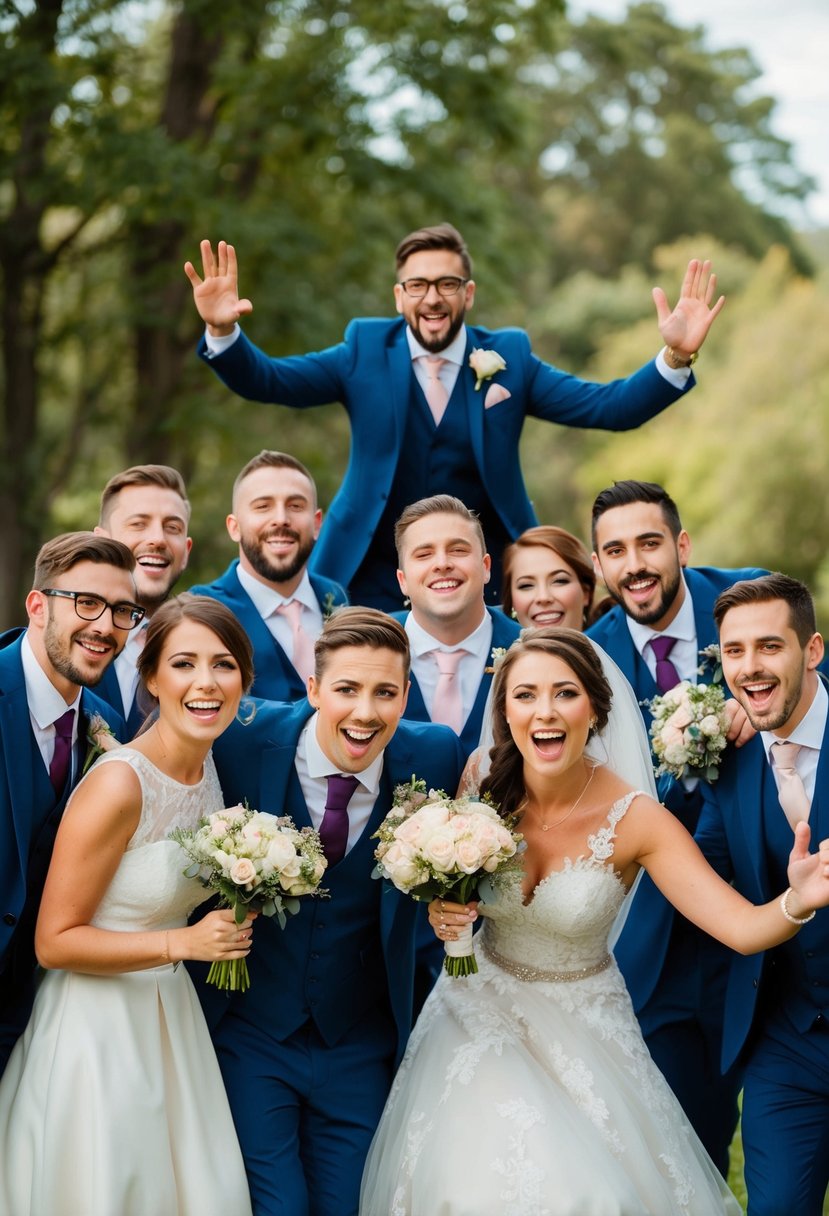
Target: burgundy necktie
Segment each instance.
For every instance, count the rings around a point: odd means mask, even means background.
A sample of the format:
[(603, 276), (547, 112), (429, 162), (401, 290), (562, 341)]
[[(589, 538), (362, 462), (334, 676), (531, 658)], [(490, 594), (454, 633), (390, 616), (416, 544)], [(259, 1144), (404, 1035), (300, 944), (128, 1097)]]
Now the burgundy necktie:
[(70, 708), (54, 722), (55, 734), (55, 746), (49, 769), (50, 778), (55, 792), (59, 798), (62, 794), (69, 774), (71, 759), (72, 739), (75, 715), (75, 708)]
[(425, 396), (436, 425), (439, 425), (448, 404), (449, 394), (439, 375), (441, 369), (447, 360), (434, 356), (420, 356), (427, 373), (428, 379), (424, 391)]
[(664, 694), (676, 686), (680, 681), (680, 677), (674, 665), (668, 657), (676, 643), (677, 639), (669, 636), (659, 635), (650, 639), (650, 644), (656, 659), (656, 668), (655, 679), (660, 692)]
[(347, 808), (358, 782), (358, 778), (353, 775), (334, 774), (327, 777), (328, 788), (324, 814), (319, 830), (319, 834), (328, 863), (332, 866), (341, 860), (345, 853), (348, 841), (349, 823)]

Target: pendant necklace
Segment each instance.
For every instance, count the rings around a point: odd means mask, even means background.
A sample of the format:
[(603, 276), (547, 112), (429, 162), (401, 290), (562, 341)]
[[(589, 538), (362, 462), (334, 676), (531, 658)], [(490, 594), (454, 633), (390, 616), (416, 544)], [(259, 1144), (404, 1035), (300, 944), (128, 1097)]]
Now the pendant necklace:
[(581, 792), (576, 800), (563, 817), (551, 824), (542, 822), (540, 826), (542, 831), (546, 832), (558, 826), (567, 820), (573, 813), (579, 805), (583, 798), (592, 780), (598, 765), (594, 763), (591, 767), (590, 774)]

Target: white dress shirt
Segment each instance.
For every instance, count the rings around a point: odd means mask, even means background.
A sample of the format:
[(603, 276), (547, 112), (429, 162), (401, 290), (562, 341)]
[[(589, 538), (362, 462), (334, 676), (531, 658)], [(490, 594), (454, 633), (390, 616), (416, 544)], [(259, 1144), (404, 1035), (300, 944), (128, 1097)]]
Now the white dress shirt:
[[(309, 719), (299, 737), (295, 759), (295, 767), (306, 802), (313, 827), (319, 830), (324, 815), (328, 789), (326, 777), (342, 772), (327, 758), (320, 745), (316, 733), (319, 714), (315, 713)], [(349, 828), (346, 854), (350, 851), (367, 826), (378, 795), (384, 762), (384, 752), (379, 755), (364, 771), (353, 774), (359, 780), (348, 805)]]
[(239, 564), (236, 571), (240, 584), (249, 596), (273, 637), (289, 657), (293, 658), (293, 634), (290, 620), (277, 609), (295, 599), (302, 607), (301, 625), (312, 641), (316, 641), (322, 631), (323, 623), (322, 611), (312, 587), (307, 569), (303, 573), (301, 581), (291, 596), (286, 598), (273, 588), (250, 574)]
[(72, 765), (71, 777), (74, 778), (76, 766), (75, 746), (78, 736), (82, 690), (79, 688), (74, 701), (68, 704), (50, 681), (37, 660), (25, 634), (21, 644), (21, 658), (31, 725), (36, 742), (48, 773), (54, 754), (56, 733), (54, 723), (69, 709), (75, 708), (75, 716), (73, 725), (71, 761)]
[(421, 360), (421, 356), (438, 357), (445, 361), (438, 374), (438, 378), (446, 389), (450, 398), (464, 362), (467, 341), (466, 328), (463, 324), (458, 333), (448, 347), (438, 352), (431, 352), (420, 343), (410, 328), (406, 328), (406, 336), (412, 361), (413, 372), (421, 388), (425, 393), (429, 378), (425, 364)]
[(138, 683), (137, 662), (143, 650), (149, 619), (145, 617), (139, 626), (128, 633), (124, 647), (114, 661), (114, 667), (124, 708), (124, 719), (128, 717), (131, 710)]
[(410, 642), (412, 671), (416, 678), (428, 712), (431, 718), (435, 693), (440, 673), (431, 651), (438, 650), (449, 652), (461, 649), (468, 652), (461, 658), (458, 668), (462, 709), (462, 719), (465, 724), (474, 705), (486, 667), (491, 656), (493, 626), (491, 617), (482, 606), (483, 617), (479, 625), (470, 635), (454, 645), (448, 646), (427, 633), (410, 612), (404, 626)]
[(654, 679), (656, 674), (656, 657), (649, 643), (654, 638), (665, 636), (675, 638), (676, 642), (667, 659), (674, 665), (681, 680), (697, 684), (700, 659), (692, 599), (685, 580), (681, 575), (685, 593), (682, 604), (673, 621), (661, 632), (634, 620), (626, 614), (626, 621), (634, 645)]
[(775, 742), (789, 742), (800, 746), (800, 751), (796, 757), (795, 766), (810, 802), (814, 799), (817, 769), (829, 714), (829, 695), (822, 681), (818, 679), (817, 690), (807, 713), (791, 734), (784, 738), (771, 731), (759, 732), (765, 751), (767, 760), (771, 763), (775, 781), (779, 788), (778, 776), (770, 752)]

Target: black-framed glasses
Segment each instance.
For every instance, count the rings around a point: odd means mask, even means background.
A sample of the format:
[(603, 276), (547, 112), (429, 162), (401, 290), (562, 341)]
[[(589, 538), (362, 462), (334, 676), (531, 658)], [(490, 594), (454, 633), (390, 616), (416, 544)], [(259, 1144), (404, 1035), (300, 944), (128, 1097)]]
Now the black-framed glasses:
[(418, 299), (425, 297), (430, 287), (435, 286), (440, 296), (446, 298), (456, 295), (470, 280), (454, 276), (442, 276), (436, 279), (430, 279), (413, 277), (403, 281), (399, 284), (407, 295), (413, 298)]
[(49, 588), (41, 589), (43, 595), (74, 600), (75, 612), (81, 620), (92, 621), (99, 619), (108, 607), (111, 613), (114, 627), (125, 630), (132, 630), (140, 624), (147, 612), (144, 608), (130, 602), (110, 603), (102, 597), (91, 593)]

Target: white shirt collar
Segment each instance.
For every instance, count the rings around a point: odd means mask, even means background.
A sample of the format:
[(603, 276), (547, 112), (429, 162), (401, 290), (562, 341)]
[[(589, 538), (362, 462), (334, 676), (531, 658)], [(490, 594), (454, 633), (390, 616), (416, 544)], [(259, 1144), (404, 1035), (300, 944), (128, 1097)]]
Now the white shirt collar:
[[(309, 777), (317, 779), (342, 772), (324, 753), (317, 737), (317, 724), (320, 714), (316, 711), (306, 724), (303, 732), (304, 742), (301, 741), (300, 746), (304, 746), (304, 757)], [(367, 791), (376, 796), (379, 790), (379, 784), (383, 769), (384, 751), (363, 771), (353, 774)]]
[(680, 641), (695, 642), (697, 636), (692, 597), (682, 574), (681, 579), (684, 590), (684, 598), (675, 618), (662, 632), (637, 621), (625, 613), (628, 628), (636, 650), (642, 655), (651, 639), (665, 634)]
[(412, 655), (418, 658), (430, 651), (438, 650), (451, 651), (462, 649), (479, 657), (487, 658), (492, 634), (492, 624), (490, 616), (482, 602), (483, 615), (480, 623), (472, 633), (456, 644), (450, 646), (440, 641), (428, 633), (416, 620), (413, 611), (408, 614), (404, 626), (408, 636)]
[(406, 335), (412, 360), (422, 356), (439, 357), (459, 366), (463, 366), (467, 341), (466, 326), (462, 325), (458, 333), (449, 345), (444, 349), (438, 352), (429, 351), (418, 340), (408, 324), (406, 330)]
[(50, 726), (70, 708), (76, 709), (75, 732), (77, 728), (82, 691), (80, 687), (75, 698), (68, 706), (63, 697), (51, 682), (38, 661), (31, 647), (27, 634), (24, 633), (21, 644), (21, 657), (29, 711), (37, 726), (42, 730)]
[(260, 616), (264, 620), (271, 616), (278, 608), (292, 600), (296, 600), (312, 611), (318, 610), (318, 603), (311, 584), (307, 568), (303, 572), (301, 580), (294, 592), (287, 598), (274, 588), (254, 577), (239, 564), (236, 571), (240, 584), (249, 596)]
[(765, 750), (766, 758), (770, 763), (770, 750), (775, 742), (789, 742), (810, 748), (819, 753), (822, 749), (829, 710), (829, 696), (822, 680), (818, 678), (815, 696), (806, 714), (791, 734), (784, 739), (770, 731), (759, 732)]

